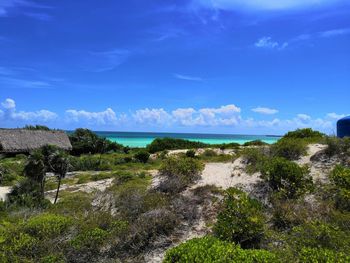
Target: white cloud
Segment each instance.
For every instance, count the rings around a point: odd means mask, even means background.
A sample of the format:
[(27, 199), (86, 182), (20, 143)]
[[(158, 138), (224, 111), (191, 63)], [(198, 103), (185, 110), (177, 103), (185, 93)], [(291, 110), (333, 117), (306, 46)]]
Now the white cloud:
[(273, 49), (278, 49), (280, 50), (285, 48), (289, 45), (288, 44), (287, 42), (280, 43), (272, 40), (272, 38), (266, 36), (259, 39), (258, 40), (254, 45), (258, 48)]
[(328, 113), (326, 116), (326, 117), (331, 119), (335, 119), (337, 120), (345, 117), (346, 116), (348, 115), (344, 114), (339, 114), (332, 112), (334, 113)]
[(298, 113), (297, 118), (303, 121), (307, 121), (311, 120), (311, 116), (310, 116), (306, 114), (299, 114)]
[(258, 113), (263, 114), (270, 115), (278, 113), (278, 110), (270, 108), (264, 107), (256, 107), (258, 108), (253, 108), (252, 111)]
[(350, 34), (350, 28), (339, 28), (341, 29), (336, 29), (325, 31), (319, 33), (320, 37), (322, 37), (326, 38), (338, 36), (343, 35)]
[(11, 98), (7, 98), (6, 100), (5, 98), (5, 101), (1, 103), (2, 107), (8, 110), (13, 109), (16, 107), (15, 101), (12, 99)]
[(131, 55), (131, 51), (126, 49), (112, 49), (114, 50), (110, 50), (98, 52), (89, 52), (89, 55), (84, 59), (86, 59), (86, 63), (91, 67), (90, 71), (98, 72), (102, 72), (112, 70), (114, 69), (125, 62), (129, 57)]
[(108, 108), (104, 111), (98, 112), (91, 112), (83, 110), (76, 110), (74, 109), (66, 110), (65, 114), (66, 116), (66, 120), (69, 122), (86, 122), (91, 125), (92, 124), (101, 125), (112, 124), (116, 124), (118, 120), (116, 113), (110, 108)]
[(16, 106), (16, 104), (14, 100), (10, 98), (7, 98), (7, 99), (0, 104), (4, 108), (3, 112), (1, 109), (1, 113), (0, 116), (5, 122), (7, 121), (28, 122), (47, 122), (52, 121), (58, 118), (58, 115), (55, 113), (45, 109), (36, 111), (17, 111)]
[(274, 10), (289, 10), (306, 8), (311, 7), (320, 7), (338, 3), (341, 2), (346, 2), (346, 0), (248, 0), (193, 0), (193, 4), (196, 6), (215, 9), (230, 10), (239, 10), (254, 11), (267, 10), (265, 11)]
[(187, 75), (178, 74), (174, 74), (174, 77), (181, 80), (194, 81), (202, 81), (204, 80), (200, 77), (191, 76)]
[[(23, 7), (28, 7), (34, 9), (48, 9), (52, 7), (48, 6), (47, 6), (35, 3), (34, 1), (28, 0), (1, 0), (0, 3), (0, 17), (3, 16), (8, 16), (10, 12), (11, 9)], [(31, 17), (36, 18), (42, 20), (44, 16), (48, 19), (49, 15), (42, 13), (35, 13), (35, 15)], [(21, 14), (27, 15), (26, 14), (26, 13), (21, 12)]]
[(164, 125), (168, 124), (171, 120), (171, 115), (164, 110), (163, 108), (158, 109), (154, 109), (144, 108), (146, 109), (141, 109), (136, 111), (133, 115), (134, 119), (137, 123), (155, 125), (153, 124), (160, 125)]

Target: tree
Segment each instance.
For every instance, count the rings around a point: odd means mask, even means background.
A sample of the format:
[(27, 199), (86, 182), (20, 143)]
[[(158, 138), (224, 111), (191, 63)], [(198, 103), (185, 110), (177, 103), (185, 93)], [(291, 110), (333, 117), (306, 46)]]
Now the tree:
[(61, 151), (57, 151), (52, 157), (50, 161), (50, 165), (52, 169), (52, 173), (53, 171), (56, 176), (58, 181), (58, 183), (54, 204), (56, 204), (58, 197), (59, 192), (61, 183), (61, 181), (66, 175), (69, 170), (70, 164), (68, 156), (65, 152)]
[(45, 180), (47, 168), (44, 162), (44, 157), (42, 153), (41, 149), (34, 151), (29, 157), (24, 169), (24, 173), (29, 179), (38, 184), (39, 184), (40, 188), (40, 194), (41, 198), (44, 198), (44, 194)]

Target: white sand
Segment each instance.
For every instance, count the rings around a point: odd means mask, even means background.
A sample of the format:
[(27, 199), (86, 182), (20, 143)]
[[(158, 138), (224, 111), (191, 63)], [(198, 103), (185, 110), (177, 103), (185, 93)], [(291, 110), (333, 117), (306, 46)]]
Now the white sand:
[(245, 172), (245, 165), (242, 158), (238, 158), (232, 163), (207, 163), (203, 172), (200, 180), (194, 187), (202, 186), (207, 185), (214, 185), (221, 188), (226, 189), (230, 187), (234, 187), (238, 185), (245, 185), (254, 184), (261, 180), (258, 173), (253, 174), (251, 175)]
[(3, 201), (7, 200), (6, 199), (7, 194), (10, 193), (10, 192), (12, 188), (7, 186), (2, 186), (4, 187), (0, 187), (0, 202), (1, 200)]

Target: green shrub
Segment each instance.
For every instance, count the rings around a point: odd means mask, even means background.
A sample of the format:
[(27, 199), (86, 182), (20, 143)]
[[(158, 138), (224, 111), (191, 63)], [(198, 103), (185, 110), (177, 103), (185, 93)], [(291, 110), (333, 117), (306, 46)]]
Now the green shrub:
[(306, 192), (311, 190), (313, 185), (312, 178), (309, 174), (309, 170), (308, 167), (301, 167), (297, 164), (293, 162), (287, 160), (283, 158), (273, 158), (266, 162), (262, 171), (262, 175), (265, 180), (273, 190), (278, 192), (282, 197), (289, 198), (296, 198), (300, 196)]
[(325, 137), (325, 134), (322, 133), (318, 131), (315, 131), (310, 128), (305, 128), (303, 129), (298, 129), (294, 131), (291, 131), (284, 135), (283, 138), (300, 139), (305, 139), (310, 140), (316, 142), (320, 140)]
[(192, 158), (184, 157), (186, 158), (180, 157), (171, 157), (164, 160), (161, 166), (159, 171), (160, 175), (166, 178), (162, 182), (159, 187), (161, 191), (172, 193), (177, 193), (183, 190), (189, 185), (193, 183), (200, 178), (200, 173), (204, 167), (203, 163), (196, 159)]
[(252, 141), (246, 142), (242, 145), (245, 146), (262, 146), (267, 145), (269, 144), (260, 140), (254, 140)]
[(245, 247), (253, 247), (258, 244), (263, 236), (264, 230), (264, 221), (265, 219), (263, 214), (261, 205), (257, 200), (249, 198), (246, 193), (234, 188), (229, 188), (226, 192), (223, 202), (223, 206), (222, 211), (218, 214), (217, 221), (214, 227), (214, 232), (216, 236), (223, 240), (237, 243)]
[(329, 249), (330, 250), (349, 252), (350, 247), (350, 239), (348, 233), (343, 231), (339, 227), (328, 224), (318, 221), (314, 221), (300, 226), (294, 227), (290, 235), (290, 241), (293, 247), (294, 245), (296, 252), (304, 247)]
[(277, 262), (276, 256), (273, 254), (265, 250), (242, 250), (240, 247), (228, 242), (221, 241), (213, 237), (205, 237), (203, 238), (195, 238), (167, 251), (163, 263), (208, 263), (212, 262), (229, 263), (233, 262), (252, 263), (270, 263)]
[(247, 168), (248, 172), (253, 173), (262, 170), (265, 163), (268, 160), (268, 156), (264, 154), (263, 150), (259, 148), (245, 148), (241, 153), (242, 156), (244, 157), (247, 164)]
[(24, 224), (24, 231), (32, 236), (42, 239), (45, 239), (55, 237), (61, 234), (66, 231), (73, 221), (70, 218), (63, 216), (53, 214), (49, 214), (45, 213), (31, 218)]
[(148, 160), (150, 156), (150, 154), (146, 151), (140, 151), (138, 152), (134, 155), (135, 159), (143, 163), (146, 163)]
[(186, 157), (193, 158), (195, 157), (196, 153), (194, 150), (188, 150), (186, 153)]
[(152, 141), (152, 143), (147, 146), (147, 150), (151, 153), (155, 153), (158, 152), (165, 150), (185, 149), (196, 148), (204, 148), (209, 146), (210, 145), (204, 143), (193, 141), (186, 140), (182, 139), (168, 138), (156, 138), (156, 139)]
[(206, 149), (202, 154), (202, 156), (207, 157), (213, 157), (217, 156), (217, 154), (214, 150), (210, 149)]
[(305, 263), (343, 263), (350, 262), (350, 256), (345, 255), (344, 253), (333, 250), (324, 249), (320, 248), (302, 248), (302, 249), (299, 254), (299, 261)]
[(328, 137), (326, 139), (326, 143), (328, 147), (326, 148), (325, 153), (330, 157), (334, 156), (335, 155), (346, 156), (350, 156), (350, 138), (346, 137), (347, 138)]
[(280, 140), (276, 143), (271, 146), (271, 151), (273, 156), (277, 157), (281, 157), (285, 158), (289, 160), (296, 160), (300, 158), (301, 156), (306, 154), (307, 146), (306, 142), (304, 140), (298, 139), (286, 138), (288, 139), (282, 139)]
[(331, 173), (330, 178), (333, 183), (336, 187), (336, 206), (340, 209), (346, 210), (350, 211), (350, 168), (346, 168), (340, 165), (337, 165), (333, 170)]
[(71, 241), (72, 246), (77, 249), (82, 249), (97, 250), (100, 246), (106, 242), (107, 242), (106, 238), (110, 235), (109, 234), (108, 232), (100, 228), (95, 228), (86, 231), (80, 234)]
[(124, 147), (121, 145), (103, 138), (98, 137), (95, 133), (87, 129), (83, 129), (79, 128), (81, 129), (76, 129), (73, 133), (69, 134), (69, 138), (72, 145), (72, 149), (71, 153), (74, 155), (89, 154), (101, 153), (105, 153), (113, 151), (122, 151)]

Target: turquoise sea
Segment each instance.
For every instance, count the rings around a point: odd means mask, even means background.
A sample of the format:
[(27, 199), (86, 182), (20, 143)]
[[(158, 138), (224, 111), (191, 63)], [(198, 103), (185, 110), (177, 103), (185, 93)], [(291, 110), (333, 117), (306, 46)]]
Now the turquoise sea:
[(242, 144), (249, 141), (256, 140), (260, 140), (270, 144), (274, 143), (281, 138), (280, 136), (268, 135), (239, 135), (217, 134), (208, 134), (186, 133), (162, 133), (140, 132), (118, 132), (96, 131), (99, 136), (104, 137), (114, 142), (120, 143), (125, 146), (134, 147), (144, 147), (151, 143), (155, 138), (162, 138), (166, 137), (175, 138), (185, 139), (193, 141), (197, 141), (210, 144), (233, 143), (231, 142)]

